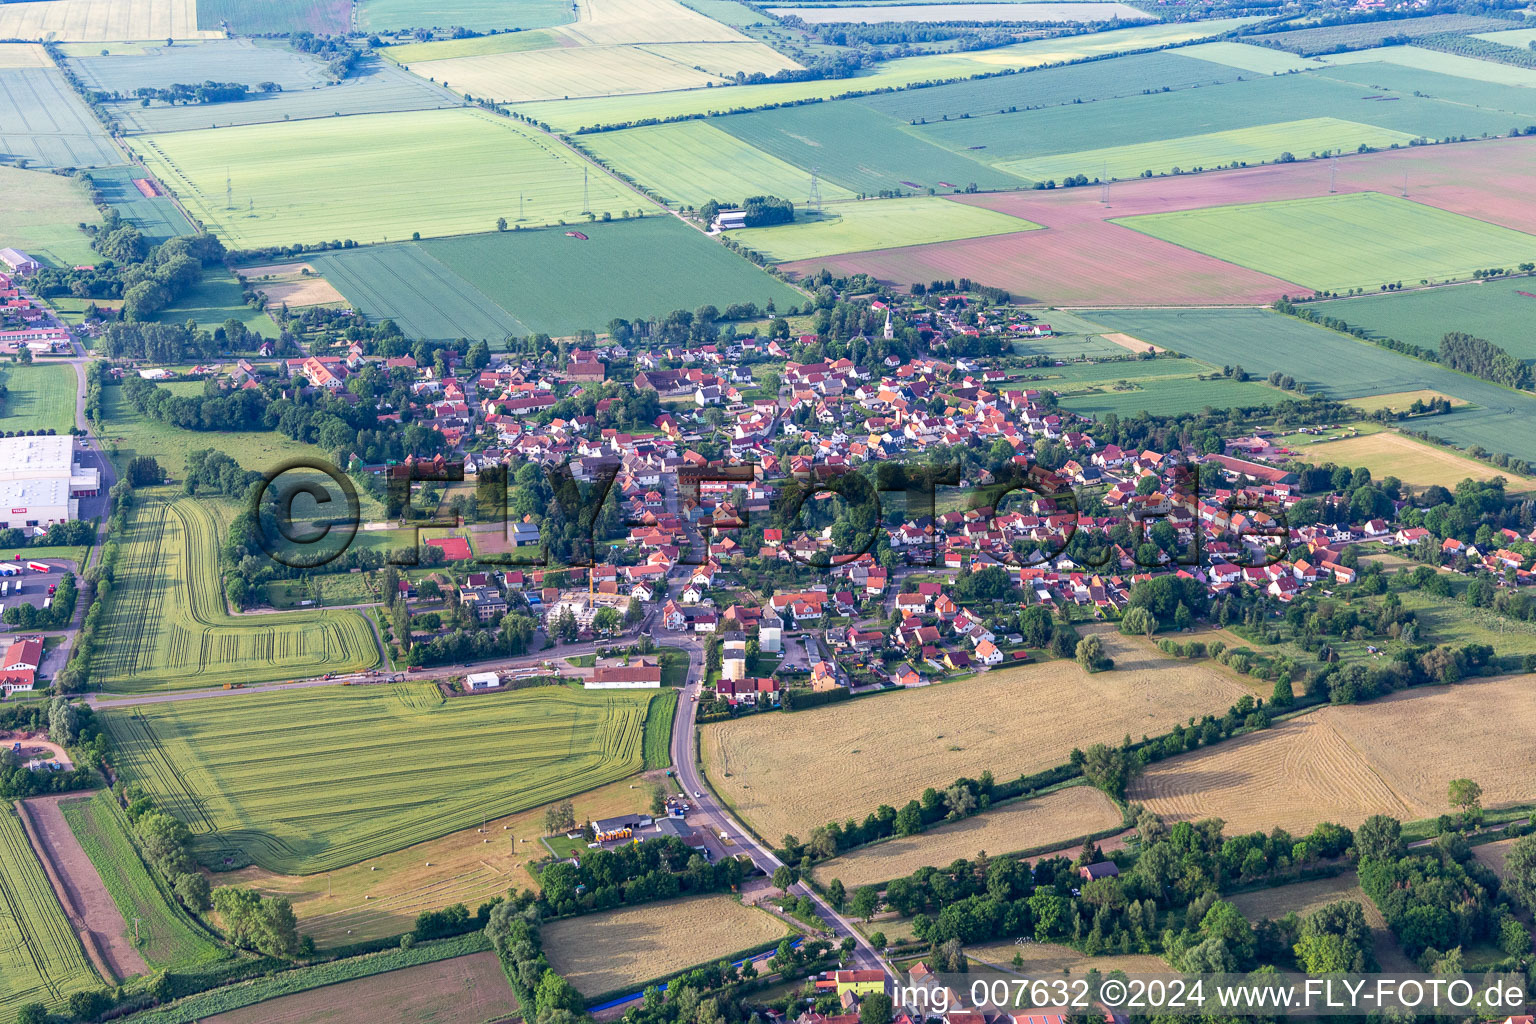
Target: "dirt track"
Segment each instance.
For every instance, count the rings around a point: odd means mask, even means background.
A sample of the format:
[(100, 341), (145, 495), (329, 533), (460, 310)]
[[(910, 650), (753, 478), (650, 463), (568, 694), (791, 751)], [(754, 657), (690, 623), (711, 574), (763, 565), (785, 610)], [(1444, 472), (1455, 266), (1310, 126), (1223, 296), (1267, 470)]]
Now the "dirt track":
[(17, 803), (22, 823), (53, 887), (90, 960), (104, 979), (121, 981), (132, 975), (148, 973), (148, 965), (128, 939), (126, 922), (104, 885), (98, 873), (69, 827), (59, 808), (62, 800), (88, 798), (88, 794), (71, 793), (30, 799)]

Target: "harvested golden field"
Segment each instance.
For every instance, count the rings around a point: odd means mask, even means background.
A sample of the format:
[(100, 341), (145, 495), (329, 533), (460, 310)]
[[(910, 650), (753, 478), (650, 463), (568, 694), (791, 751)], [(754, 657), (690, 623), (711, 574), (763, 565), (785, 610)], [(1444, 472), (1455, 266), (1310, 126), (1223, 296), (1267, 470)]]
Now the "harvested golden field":
[[(1448, 811), (1447, 784), (1451, 778), (1469, 777), (1483, 785), (1486, 807), (1536, 801), (1536, 711), (1526, 677), (1506, 677), (1441, 687), (1409, 689), (1368, 704), (1325, 708), (1270, 729), (1152, 765), (1132, 784), (1128, 796), (1170, 821), (1218, 817), (1226, 821), (1228, 834), (1281, 827), (1297, 835), (1327, 820), (1352, 827), (1372, 814), (1382, 813), (1405, 819), (1431, 817)], [(1498, 723), (1502, 742), (1488, 742), (1490, 723)]]
[(43, 47), (35, 43), (0, 43), (0, 69), (35, 68), (51, 66), (51, 61)]
[(243, 284), (266, 295), (271, 304), (296, 308), (333, 303), (346, 305), (346, 298), (308, 263), (294, 263), (255, 267), (239, 268), (236, 272)]
[(1507, 839), (1479, 845), (1472, 848), (1473, 856), (1502, 879), (1506, 878), (1506, 870), (1505, 863), (1511, 847), (1518, 840), (1514, 839)]
[(1164, 349), (1124, 333), (1115, 332), (1100, 335), (1105, 340), (1134, 352), (1152, 352), (1156, 353), (1166, 351)]
[(1441, 399), (1449, 402), (1453, 407), (1468, 405), (1465, 400), (1430, 389), (1419, 389), (1410, 391), (1396, 392), (1344, 400), (1344, 404), (1350, 405), (1369, 413), (1384, 409), (1406, 412), (1416, 400), (1427, 403), (1435, 399)]
[(1536, 489), (1536, 480), (1518, 476), (1464, 456), (1454, 451), (1411, 439), (1392, 431), (1381, 432), (1308, 446), (1304, 455), (1315, 461), (1329, 461), (1343, 465), (1368, 467), (1375, 477), (1395, 476), (1405, 483), (1420, 488), (1435, 484), (1451, 488), (1462, 479), (1487, 480), (1499, 475), (1505, 477), (1512, 492)]
[[(215, 884), (250, 886), (265, 894), (282, 894), (291, 900), (302, 932), (323, 949), (408, 932), (420, 911), (440, 909), (461, 901), (472, 911), (481, 903), (506, 892), (508, 888), (537, 888), (525, 865), (549, 854), (541, 842), (545, 805), (488, 822), (483, 833), (475, 827), (329, 872), (304, 876), (284, 875), (253, 867), (212, 877)], [(570, 798), (579, 822), (645, 808), (649, 802), (649, 785), (639, 779), (613, 783)]]
[(1413, 971), (1415, 967), (1400, 951), (1380, 912), (1360, 887), (1355, 873), (1351, 871), (1331, 878), (1302, 882), (1233, 895), (1227, 899), (1253, 924), (1263, 919), (1278, 920), (1293, 911), (1302, 918), (1328, 904), (1342, 900), (1360, 903), (1373, 935), (1375, 953), (1384, 971)]
[(965, 952), (971, 960), (994, 966), (1010, 967), (1016, 954), (1023, 960), (1023, 972), (1030, 977), (1063, 974), (1084, 974), (1095, 968), (1103, 975), (1119, 969), (1130, 975), (1169, 972), (1169, 965), (1159, 957), (1145, 954), (1120, 954), (1101, 956), (1089, 956), (1067, 946), (1031, 941), (1020, 944), (1010, 940), (967, 948)]
[(812, 875), (822, 885), (837, 877), (848, 887), (886, 881), (909, 874), (921, 866), (949, 864), (958, 858), (974, 858), (980, 850), (992, 856), (1065, 844), (1114, 826), (1121, 821), (1121, 812), (1105, 794), (1089, 785), (1065, 788), (1033, 799), (1010, 802), (994, 810), (911, 836), (891, 839), (818, 864)]
[(367, 1021), (371, 1024), (441, 1024), (508, 1019), (516, 1013), (517, 1005), (495, 953), (484, 952), (402, 969), (280, 997), (204, 1019), (206, 1024), (344, 1024), (355, 1021)]
[(961, 776), (976, 777), (989, 768), (1000, 781), (1063, 763), (1073, 748), (1160, 733), (1193, 715), (1222, 712), (1247, 691), (1219, 666), (1168, 659), (1144, 641), (1105, 631), (1100, 635), (1117, 668), (1090, 676), (1074, 662), (1054, 661), (986, 673), (967, 681), (919, 688), (800, 712), (760, 715), (704, 726), (701, 746), (712, 786), (764, 837), (775, 840), (789, 832), (803, 837), (816, 826), (885, 804), (900, 807), (930, 785), (944, 786)]
[(541, 929), (542, 944), (554, 969), (569, 980), (584, 996), (615, 992), (780, 938), (788, 933), (788, 927), (766, 911), (748, 907), (725, 895), (709, 895), (651, 904), (551, 922)]

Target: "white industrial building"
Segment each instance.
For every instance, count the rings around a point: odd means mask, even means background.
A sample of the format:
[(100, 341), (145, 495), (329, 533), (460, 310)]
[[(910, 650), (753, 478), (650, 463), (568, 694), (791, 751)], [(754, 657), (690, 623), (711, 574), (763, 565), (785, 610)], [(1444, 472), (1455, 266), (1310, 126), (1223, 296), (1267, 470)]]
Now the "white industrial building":
[(94, 467), (83, 467), (74, 462), (74, 438), (69, 435), (0, 438), (0, 528), (45, 528), (53, 524), (78, 519), (78, 498), (96, 495), (100, 489), (100, 470)]

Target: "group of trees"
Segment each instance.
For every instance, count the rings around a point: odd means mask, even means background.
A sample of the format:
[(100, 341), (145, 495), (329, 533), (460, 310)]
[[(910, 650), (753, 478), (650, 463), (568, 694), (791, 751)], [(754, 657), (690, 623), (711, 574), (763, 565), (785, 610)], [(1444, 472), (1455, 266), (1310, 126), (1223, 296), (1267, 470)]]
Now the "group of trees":
[(590, 851), (575, 865), (562, 861), (547, 866), (540, 875), (541, 892), (537, 905), (548, 913), (564, 915), (673, 897), (686, 893), (703, 893), (729, 890), (743, 880), (751, 866), (737, 857), (725, 857), (713, 864), (675, 837), (668, 836), (646, 842)]
[(211, 905), (208, 879), (199, 872), (192, 851), (192, 834), (184, 823), (170, 814), (160, 810), (145, 796), (129, 803), (126, 811), (132, 834), (147, 861), (165, 880), (180, 901), (192, 912), (206, 911)]
[(1533, 386), (1532, 370), (1529, 364), (1513, 356), (1498, 346), (1484, 339), (1460, 332), (1452, 332), (1444, 335), (1439, 350), (1439, 359), (1445, 366), (1513, 388), (1528, 390)]
[[(49, 705), (38, 704), (0, 709), (0, 730), (34, 731), (46, 727), (54, 742), (71, 746), (78, 744), (85, 748), (92, 761), (100, 761), (94, 754), (106, 741), (89, 707), (70, 703), (60, 698), (55, 698)], [(98, 785), (98, 775), (82, 763), (70, 771), (31, 771), (13, 752), (8, 741), (0, 747), (0, 800), (15, 800), (48, 793), (76, 791)]]
[(540, 909), (531, 893), (525, 890), (522, 894), (501, 901), (491, 908), (485, 930), (517, 998), (524, 1019), (530, 1024), (574, 1024), (581, 1019), (584, 1001), (574, 987), (552, 969), (542, 947), (540, 932)]

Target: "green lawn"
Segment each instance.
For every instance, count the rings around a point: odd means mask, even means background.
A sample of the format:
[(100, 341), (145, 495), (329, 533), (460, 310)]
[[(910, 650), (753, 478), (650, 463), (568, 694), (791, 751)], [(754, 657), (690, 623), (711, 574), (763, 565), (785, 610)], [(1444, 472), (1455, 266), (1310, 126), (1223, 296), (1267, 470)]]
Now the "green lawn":
[(158, 889), (125, 832), (126, 824), (109, 793), (101, 790), (93, 796), (60, 804), (62, 813), (100, 877), (125, 921), (140, 936), (136, 947), (153, 968), (185, 969), (231, 955)]
[(1536, 294), (1536, 278), (1516, 278), (1334, 300), (1309, 307), (1320, 314), (1335, 317), (1367, 330), (1374, 337), (1387, 337), (1429, 348), (1438, 348), (1445, 333), (1456, 331), (1469, 333), (1493, 342), (1520, 359), (1536, 359), (1536, 334), (1529, 328), (1536, 313), (1536, 296), (1519, 294), (1523, 291)]
[(689, 660), (687, 651), (681, 648), (663, 647), (658, 650), (659, 661), (662, 671), (662, 686), (667, 687), (683, 687), (687, 682)]
[(778, 263), (900, 246), (987, 236), (1036, 229), (1041, 226), (1023, 219), (937, 197), (920, 197), (831, 204), (820, 215), (800, 209), (793, 224), (730, 231), (729, 237)]
[(59, 363), (49, 364), (37, 363), (30, 366), (14, 366), (0, 371), (0, 380), (7, 388), (4, 403), (0, 408), (0, 430), (12, 431), (50, 429), (62, 435), (75, 426), (75, 408), (78, 384), (73, 366)]
[(80, 223), (97, 224), (101, 215), (90, 202), (81, 186), (68, 177), (41, 171), (28, 171), (9, 166), (0, 166), (0, 193), (6, 196), (3, 237), (7, 246), (18, 248), (51, 265), (64, 267), (95, 262), (98, 256), (89, 246), (89, 237), (78, 228)]
[(1160, 239), (1318, 290), (1340, 290), (1356, 287), (1376, 290), (1380, 284), (1400, 281), (1406, 284), (1470, 277), (1473, 270), (1536, 260), (1536, 237), (1382, 193), (1355, 193), (1284, 201), (1214, 207), (1115, 219), (1117, 223)]
[[(604, 174), (587, 174), (584, 162), (551, 137), (477, 109), (451, 109), (360, 115), (136, 136), (131, 140), (154, 172), (183, 199), (191, 211), (234, 248), (340, 239), (370, 242), (491, 230), (499, 216), (536, 225), (582, 221), (584, 191), (594, 211), (634, 207), (637, 198)], [(226, 201), (226, 178), (234, 202)]]

